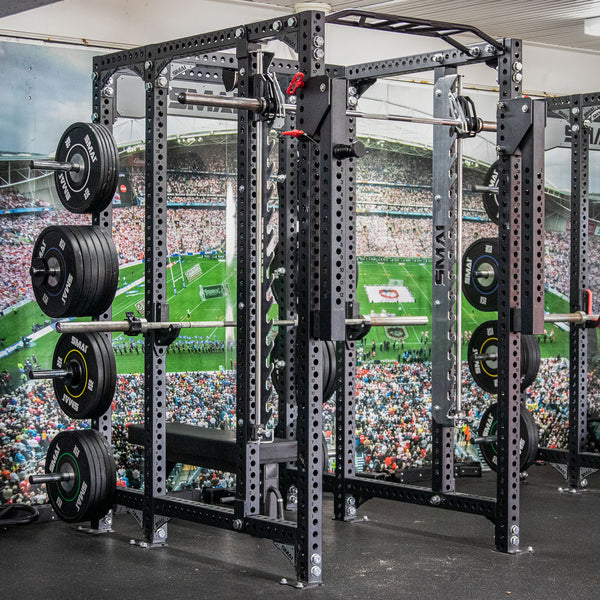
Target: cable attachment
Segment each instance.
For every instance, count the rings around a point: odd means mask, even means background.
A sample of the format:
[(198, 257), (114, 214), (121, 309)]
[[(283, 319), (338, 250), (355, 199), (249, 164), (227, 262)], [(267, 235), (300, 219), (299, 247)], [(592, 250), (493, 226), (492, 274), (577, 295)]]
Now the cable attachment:
[(462, 125), (458, 130), (458, 137), (463, 138), (474, 137), (483, 130), (484, 120), (477, 116), (475, 104), (469, 96), (457, 96), (452, 94), (450, 99), (451, 111), (453, 117), (461, 121)]

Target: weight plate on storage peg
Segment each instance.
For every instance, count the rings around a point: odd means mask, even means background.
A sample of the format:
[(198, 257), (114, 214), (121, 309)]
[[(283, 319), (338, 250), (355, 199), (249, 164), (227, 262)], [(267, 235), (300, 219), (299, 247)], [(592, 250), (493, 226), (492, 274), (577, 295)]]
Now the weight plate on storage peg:
[(64, 369), (72, 372), (70, 376), (53, 379), (54, 391), (59, 405), (66, 415), (73, 419), (97, 418), (103, 415), (111, 405), (116, 385), (116, 366), (113, 352), (108, 353), (103, 333), (62, 334), (56, 346), (53, 359), (53, 369)]
[[(539, 439), (536, 425), (534, 420), (524, 404), (521, 405), (520, 432), (520, 471), (525, 472), (534, 462), (537, 455)], [(492, 403), (484, 412), (480, 420), (478, 431), (479, 437), (486, 438), (497, 438), (498, 428), (497, 411), (498, 407), (497, 403)], [(479, 444), (482, 456), (490, 468), (496, 472), (498, 464), (497, 447), (497, 441), (486, 441)]]
[(492, 190), (498, 188), (499, 173), (498, 172), (498, 160), (490, 166), (483, 179), (483, 186), (492, 189), (483, 192), (482, 197), (484, 208), (488, 216), (495, 224), (499, 224), (499, 211), (498, 192)]
[(99, 264), (97, 292), (88, 312), (88, 316), (99, 315), (106, 311), (114, 299), (118, 285), (119, 270), (118, 255), (112, 238), (108, 235), (99, 227), (95, 226), (91, 226), (87, 230), (90, 236), (98, 241), (95, 246), (98, 256)]
[(107, 150), (106, 143), (97, 129), (102, 126), (78, 122), (73, 124), (67, 128), (58, 144), (55, 156), (56, 161), (69, 163), (77, 165), (77, 169), (55, 172), (55, 182), (58, 195), (61, 202), (65, 208), (74, 213), (85, 213), (103, 210), (112, 200), (113, 192), (109, 193), (108, 186), (108, 163), (114, 163), (114, 148)]
[(462, 260), (463, 265), (463, 293), (471, 305), (482, 311), (495, 311), (497, 307), (499, 271), (498, 260), (499, 251), (498, 240), (494, 238), (483, 238), (472, 243), (466, 250)]
[(337, 364), (335, 343), (332, 341), (325, 341), (323, 349), (323, 399), (328, 400), (335, 392), (337, 377)]
[[(86, 429), (89, 433), (81, 431), (64, 431), (55, 436), (49, 446), (45, 466), (46, 473), (63, 475), (63, 480), (46, 482), (49, 500), (58, 517), (67, 522), (80, 522), (101, 518), (107, 513), (114, 496), (114, 487), (110, 480), (114, 467), (114, 460), (108, 450), (107, 445), (98, 432)], [(105, 468), (112, 463), (113, 467)]]
[(80, 311), (82, 304), (82, 294), (84, 283), (84, 268), (82, 251), (79, 243), (66, 227), (50, 226), (41, 232), (34, 245), (30, 270), (34, 295), (42, 311), (49, 316), (56, 318), (81, 315)]
[[(478, 326), (473, 333), (468, 345), (468, 363), (471, 374), (476, 384), (488, 393), (497, 394), (498, 378), (498, 348), (497, 321), (487, 321)], [(535, 380), (540, 364), (540, 349), (536, 337), (523, 335), (521, 339), (521, 391), (525, 390)]]

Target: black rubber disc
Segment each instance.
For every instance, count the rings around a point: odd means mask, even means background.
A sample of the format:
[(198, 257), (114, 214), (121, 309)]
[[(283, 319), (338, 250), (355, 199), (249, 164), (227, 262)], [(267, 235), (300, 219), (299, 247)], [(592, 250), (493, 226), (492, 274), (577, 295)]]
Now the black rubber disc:
[(497, 310), (499, 272), (498, 259), (499, 252), (498, 247), (498, 240), (494, 238), (482, 238), (472, 243), (466, 250), (462, 260), (463, 274), (463, 293), (471, 305), (480, 310), (487, 312)]
[[(541, 360), (541, 353), (538, 338), (534, 335), (521, 335), (522, 348), (521, 355), (521, 379), (522, 377), (521, 390), (523, 391), (531, 385), (535, 381), (539, 368)], [(523, 349), (526, 347), (525, 352)]]
[(84, 258), (80, 244), (67, 227), (51, 226), (42, 231), (36, 241), (33, 249), (31, 266), (32, 284), (35, 297), (42, 311), (50, 317), (59, 318), (67, 316), (81, 316), (83, 290), (86, 285), (84, 278)]
[(70, 162), (80, 165), (79, 171), (72, 171), (68, 172), (60, 171), (55, 172), (55, 184), (60, 201), (67, 210), (74, 213), (84, 213), (93, 212), (104, 209), (112, 199), (112, 195), (106, 194), (102, 197), (102, 190), (106, 185), (107, 171), (106, 164), (107, 158), (105, 144), (94, 125), (78, 122), (68, 127), (59, 142), (54, 159), (60, 162)]
[(90, 332), (74, 334), (62, 334), (56, 346), (53, 359), (53, 369), (67, 368), (74, 372), (72, 377), (58, 378), (53, 380), (54, 391), (59, 405), (65, 414), (73, 419), (97, 418), (105, 413), (113, 399), (116, 383), (116, 370), (114, 352), (107, 353), (103, 334)]
[[(533, 418), (524, 405), (521, 406), (520, 429), (520, 471), (525, 472), (533, 463), (537, 455), (538, 441), (537, 427), (534, 423)], [(478, 429), (478, 435), (482, 437), (493, 436), (497, 436), (497, 430), (498, 426), (497, 417), (497, 403), (492, 403), (484, 412), (481, 418)], [(497, 442), (482, 442), (480, 446), (481, 453), (485, 461), (492, 470), (497, 471)]]
[(337, 380), (337, 367), (335, 343), (332, 341), (325, 341), (323, 351), (323, 399), (328, 400), (335, 392)]
[[(499, 224), (499, 212), (498, 193), (487, 191), (488, 192), (483, 192), (482, 197), (484, 208), (488, 216), (495, 224)], [(483, 179), (483, 186), (498, 188), (498, 160), (490, 166)]]
[(118, 257), (112, 238), (105, 234), (103, 230), (97, 226), (93, 226), (88, 228), (88, 233), (91, 238), (95, 240), (95, 247), (98, 257), (98, 279), (96, 295), (90, 307), (88, 315), (93, 316), (100, 315), (106, 311), (114, 299), (117, 290), (119, 278)]
[(78, 522), (90, 520), (97, 511), (97, 506), (94, 502), (97, 492), (98, 483), (96, 458), (90, 454), (86, 445), (82, 444), (76, 432), (72, 431), (64, 431), (55, 436), (49, 446), (46, 459), (45, 470), (49, 473), (65, 473), (71, 476), (70, 480), (46, 484), (48, 496), (51, 504), (57, 515), (63, 520), (69, 522)]
[[(281, 305), (284, 294), (285, 288), (285, 279), (282, 277), (278, 277), (273, 280), (272, 287), (272, 292), (276, 302)], [(273, 260), (271, 264), (271, 273), (280, 268), (283, 267), (283, 259), (281, 251), (281, 244), (277, 243), (274, 250)]]

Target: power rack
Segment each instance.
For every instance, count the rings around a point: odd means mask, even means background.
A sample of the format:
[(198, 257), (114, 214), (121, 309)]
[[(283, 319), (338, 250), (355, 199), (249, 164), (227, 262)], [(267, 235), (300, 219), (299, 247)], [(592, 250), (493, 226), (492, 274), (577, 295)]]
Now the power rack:
[[(600, 93), (586, 93), (547, 99), (548, 117), (562, 119), (567, 125), (570, 139), (571, 157), (570, 268), (570, 309), (592, 312), (589, 269), (589, 235), (590, 213), (589, 184), (589, 162), (591, 125), (600, 109)], [(598, 326), (598, 322), (590, 322), (583, 326), (574, 325), (570, 327), (568, 441), (567, 449), (539, 448), (538, 458), (551, 463), (562, 473), (571, 491), (581, 491), (587, 484), (587, 477), (600, 468), (600, 455), (587, 450), (588, 436), (588, 353), (589, 329)], [(596, 336), (596, 332), (592, 329), (592, 335)]]
[[(543, 151), (544, 103), (522, 97), (522, 50), (520, 40), (495, 40), (473, 27), (351, 10), (329, 15), (312, 11), (111, 54), (94, 58), (93, 120), (111, 128), (117, 116), (113, 77), (122, 72), (142, 78), (145, 88), (146, 157), (145, 170), (145, 314), (154, 322), (169, 321), (166, 298), (167, 230), (167, 113), (170, 61), (190, 58), (222, 75), (224, 70), (236, 71), (238, 100), (272, 96), (274, 81), (269, 72), (288, 81), (295, 72), (304, 74), (294, 111), (281, 109), (280, 103), (262, 111), (238, 109), (237, 233), (238, 237), (236, 495), (233, 509), (182, 500), (167, 493), (166, 346), (173, 338), (155, 329), (145, 332), (144, 491), (118, 490), (117, 503), (137, 514), (143, 529), (143, 546), (165, 544), (168, 518), (181, 518), (274, 540), (293, 562), (298, 587), (322, 584), (322, 489), (334, 492), (336, 520), (351, 519), (357, 506), (374, 496), (485, 516), (495, 524), (495, 548), (512, 554), (519, 550), (519, 495), (520, 335), (543, 332), (543, 216), (544, 206)], [(357, 316), (355, 183), (356, 131), (355, 101), (377, 78), (431, 70), (435, 71), (434, 116), (451, 124), (436, 125), (434, 134), (433, 299), (433, 338), (439, 341), (433, 354), (433, 488), (367, 480), (356, 475), (354, 461), (356, 343), (347, 337), (346, 319)], [(500, 164), (499, 203), (500, 210), (499, 383), (498, 481), (496, 498), (456, 494), (454, 480), (454, 426), (457, 415), (456, 346), (457, 262), (457, 186), (459, 131), (448, 97), (457, 88), (457, 68), (483, 62), (498, 70), (499, 88), (497, 123)], [(441, 38), (451, 49), (346, 67), (326, 65), (324, 51), (326, 24)], [(297, 327), (282, 329), (285, 394), (279, 398), (279, 419), (274, 438), (265, 429), (271, 377), (269, 331), (270, 287), (281, 285), (280, 319), (296, 319)], [(321, 438), (326, 341), (335, 342), (337, 365), (336, 408), (336, 471), (324, 477)], [(269, 156), (274, 147), (267, 135), (278, 119), (277, 127), (302, 133), (279, 142), (279, 235), (286, 278), (273, 282), (270, 251)], [(279, 519), (265, 500), (271, 487), (295, 486), (298, 500), (297, 521)], [(297, 51), (299, 61), (279, 61), (261, 46), (276, 38)], [(106, 438), (111, 439), (111, 411), (92, 423)], [(93, 217), (93, 223), (111, 232), (111, 208)], [(110, 518), (91, 524), (94, 530), (110, 529)], [(477, 37), (476, 43), (463, 44), (463, 33)], [(109, 311), (97, 318), (109, 321)]]

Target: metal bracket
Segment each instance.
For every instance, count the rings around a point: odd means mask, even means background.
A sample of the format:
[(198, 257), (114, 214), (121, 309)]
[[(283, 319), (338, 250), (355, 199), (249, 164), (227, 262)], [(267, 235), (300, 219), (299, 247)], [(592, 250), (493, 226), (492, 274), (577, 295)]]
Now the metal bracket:
[(103, 518), (98, 521), (98, 527), (91, 527), (78, 526), (76, 529), (77, 531), (91, 535), (99, 535), (113, 532), (112, 526), (113, 516), (112, 509)]
[[(170, 517), (159, 516), (155, 516), (155, 526), (153, 536), (154, 538), (160, 540), (151, 542), (144, 540), (130, 539), (130, 545), (145, 548), (163, 547), (168, 545), (166, 541), (167, 535), (167, 529), (166, 525), (170, 521)], [(140, 527), (143, 527), (143, 512), (136, 509), (127, 508), (127, 512), (132, 515)]]
[(498, 112), (505, 114), (504, 124), (505, 126), (498, 136), (499, 143), (498, 152), (504, 154), (514, 154), (517, 149), (521, 144), (525, 136), (532, 125), (533, 118), (532, 107), (533, 102), (531, 98), (518, 98), (514, 99), (508, 99), (498, 103)]
[(295, 547), (292, 545), (282, 543), (273, 541), (273, 543), (276, 548), (281, 551), (281, 552), (295, 567)]

